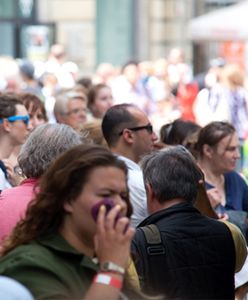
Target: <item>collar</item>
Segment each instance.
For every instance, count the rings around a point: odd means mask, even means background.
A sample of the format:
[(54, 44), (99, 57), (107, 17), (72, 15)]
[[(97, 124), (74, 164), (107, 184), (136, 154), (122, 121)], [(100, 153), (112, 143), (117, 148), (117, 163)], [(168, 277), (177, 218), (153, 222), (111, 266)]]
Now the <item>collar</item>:
[(196, 213), (200, 214), (200, 213), (192, 204), (185, 201), (186, 202), (179, 203), (172, 206), (168, 208), (164, 209), (162, 209), (154, 213), (149, 216), (138, 225), (138, 227), (146, 226), (147, 225), (156, 223), (161, 219), (165, 218), (166, 217), (174, 216), (175, 213), (186, 212)]
[(117, 155), (119, 159), (123, 160), (126, 164), (129, 170), (130, 169), (138, 171), (141, 171), (141, 169), (139, 165), (133, 161), (128, 158), (121, 155)]
[(99, 269), (99, 266), (95, 263), (93, 259), (85, 255), (77, 250), (73, 247), (58, 233), (53, 233), (37, 239), (36, 238), (36, 242), (46, 247), (51, 249), (56, 252), (60, 252), (62, 254), (66, 256), (72, 256), (77, 259), (80, 260), (80, 265), (86, 267), (87, 267), (96, 271)]
[(23, 180), (20, 184), (21, 185), (33, 185), (37, 183), (38, 183), (38, 178), (27, 178)]

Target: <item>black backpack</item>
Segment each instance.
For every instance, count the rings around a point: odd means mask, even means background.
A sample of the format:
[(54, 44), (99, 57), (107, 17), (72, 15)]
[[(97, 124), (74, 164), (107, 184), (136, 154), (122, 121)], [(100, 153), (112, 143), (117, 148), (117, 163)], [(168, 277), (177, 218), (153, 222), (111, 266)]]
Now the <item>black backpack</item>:
[[(136, 231), (135, 238), (132, 244), (132, 252), (137, 254), (134, 254), (134, 260), (139, 276), (142, 291), (152, 295), (154, 290), (157, 290), (156, 285), (157, 282), (159, 286), (158, 280), (164, 278), (164, 268), (166, 265), (166, 252), (165, 247), (162, 243), (160, 232), (158, 228), (155, 224), (151, 224), (143, 227), (138, 227)], [(157, 267), (160, 266), (161, 268)]]

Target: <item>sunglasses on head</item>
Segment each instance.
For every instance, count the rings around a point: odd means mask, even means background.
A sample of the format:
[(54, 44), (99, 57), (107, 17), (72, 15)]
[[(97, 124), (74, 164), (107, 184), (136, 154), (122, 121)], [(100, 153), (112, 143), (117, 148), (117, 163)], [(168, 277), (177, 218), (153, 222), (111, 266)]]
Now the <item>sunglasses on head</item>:
[[(128, 130), (135, 131), (143, 130), (144, 129), (148, 131), (148, 133), (152, 134), (153, 132), (153, 128), (151, 124), (147, 124), (149, 125), (135, 127), (129, 128), (127, 128)], [(124, 130), (123, 130), (118, 134), (121, 135), (122, 135)]]
[[(11, 116), (6, 118), (9, 122), (14, 122), (19, 120), (23, 121), (24, 124), (27, 125), (29, 124), (30, 117), (28, 115), (24, 116), (20, 116), (16, 115), (17, 116)], [(3, 123), (3, 119), (5, 118), (2, 118), (0, 119), (0, 123)]]

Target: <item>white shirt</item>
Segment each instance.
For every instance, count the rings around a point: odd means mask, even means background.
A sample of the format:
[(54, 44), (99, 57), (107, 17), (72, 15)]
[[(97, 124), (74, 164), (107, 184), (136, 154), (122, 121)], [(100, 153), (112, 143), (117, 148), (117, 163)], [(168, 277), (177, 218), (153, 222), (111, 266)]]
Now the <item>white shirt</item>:
[(124, 161), (128, 169), (128, 185), (130, 196), (130, 201), (133, 207), (133, 213), (131, 217), (131, 224), (134, 228), (135, 227), (148, 216), (147, 207), (147, 200), (145, 188), (142, 171), (138, 164), (137, 164), (133, 161), (127, 158), (122, 156), (118, 156), (118, 158)]
[(12, 187), (8, 180), (7, 180), (3, 171), (2, 170), (1, 168), (0, 171), (0, 191), (4, 190), (5, 189), (11, 188)]

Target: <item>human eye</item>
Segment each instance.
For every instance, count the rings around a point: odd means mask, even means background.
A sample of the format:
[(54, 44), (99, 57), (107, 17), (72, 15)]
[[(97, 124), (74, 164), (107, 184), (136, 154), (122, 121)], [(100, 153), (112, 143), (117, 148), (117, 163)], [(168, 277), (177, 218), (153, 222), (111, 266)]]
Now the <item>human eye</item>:
[(43, 120), (44, 118), (42, 114), (38, 114), (37, 117), (39, 120)]
[(228, 147), (227, 146), (226, 151), (232, 152), (235, 152), (238, 148), (239, 147)]
[(108, 192), (103, 192), (105, 193), (101, 193), (98, 195), (102, 198), (110, 198), (112, 195), (112, 193)]
[(76, 114), (80, 112), (80, 109), (75, 109), (74, 108), (73, 113)]
[(129, 194), (125, 192), (125, 193), (120, 194), (121, 198), (126, 202), (129, 198), (128, 195)]

